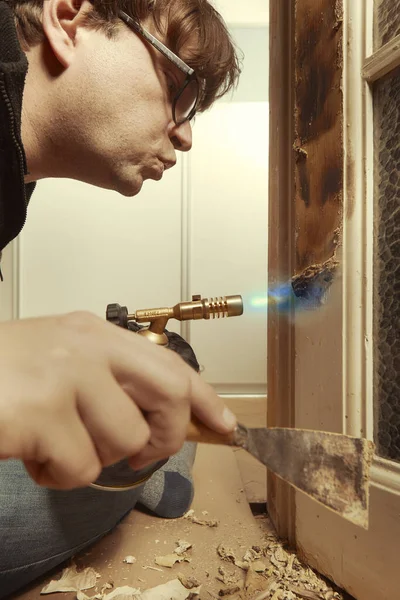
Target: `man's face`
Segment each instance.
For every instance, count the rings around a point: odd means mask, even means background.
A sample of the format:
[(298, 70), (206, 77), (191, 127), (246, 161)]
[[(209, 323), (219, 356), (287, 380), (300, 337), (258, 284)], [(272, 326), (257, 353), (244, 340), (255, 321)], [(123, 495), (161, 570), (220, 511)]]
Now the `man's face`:
[[(174, 65), (127, 27), (124, 26), (116, 38), (110, 41), (103, 32), (80, 27), (76, 33), (73, 61), (57, 79), (57, 93), (58, 103), (57, 114), (52, 115), (55, 149), (62, 157), (60, 168), (66, 171), (56, 175), (71, 177), (130, 196), (138, 194), (145, 179), (160, 180), (164, 171), (176, 163), (176, 150), (189, 151), (192, 143), (191, 125), (187, 122), (178, 127), (173, 121), (171, 88), (182, 83), (184, 76)], [(152, 31), (151, 23), (147, 23), (148, 30)]]

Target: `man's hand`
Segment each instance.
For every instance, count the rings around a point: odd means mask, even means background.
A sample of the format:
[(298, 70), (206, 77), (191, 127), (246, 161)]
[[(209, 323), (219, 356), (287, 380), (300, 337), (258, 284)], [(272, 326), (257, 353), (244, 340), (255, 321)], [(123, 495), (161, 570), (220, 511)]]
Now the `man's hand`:
[(96, 480), (102, 468), (128, 457), (133, 468), (137, 469), (176, 453), (183, 444), (188, 423), (192, 412), (208, 426), (222, 433), (232, 431), (236, 420), (211, 387), (207, 384), (173, 352), (157, 346), (140, 336), (115, 326), (89, 313), (80, 313), (10, 322), (0, 324), (0, 458), (17, 458), (23, 460), (30, 475), (38, 484), (56, 489), (69, 489), (85, 486)]

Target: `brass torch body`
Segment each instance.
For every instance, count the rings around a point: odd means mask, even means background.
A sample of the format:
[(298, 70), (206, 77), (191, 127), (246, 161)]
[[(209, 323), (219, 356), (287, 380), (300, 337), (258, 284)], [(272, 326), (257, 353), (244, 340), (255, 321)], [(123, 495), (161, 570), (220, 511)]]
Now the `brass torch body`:
[(192, 301), (178, 303), (173, 307), (155, 308), (138, 310), (133, 314), (127, 317), (128, 321), (132, 320), (138, 323), (150, 323), (149, 327), (138, 332), (139, 334), (149, 338), (149, 340), (160, 345), (167, 345), (168, 341), (167, 336), (163, 333), (170, 318), (181, 321), (222, 318), (243, 315), (243, 302), (242, 297), (238, 295), (207, 299), (207, 298), (202, 299), (199, 295), (192, 296)]

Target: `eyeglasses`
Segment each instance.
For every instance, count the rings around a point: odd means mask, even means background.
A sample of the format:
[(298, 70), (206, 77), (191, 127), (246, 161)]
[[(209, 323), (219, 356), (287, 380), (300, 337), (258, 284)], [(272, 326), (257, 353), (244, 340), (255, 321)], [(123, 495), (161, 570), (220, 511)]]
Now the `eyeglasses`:
[(178, 125), (191, 120), (194, 116), (198, 106), (200, 94), (200, 86), (195, 71), (190, 67), (168, 48), (132, 18), (122, 11), (118, 11), (118, 15), (121, 20), (165, 56), (169, 60), (181, 71), (186, 75), (185, 80), (174, 96), (172, 105), (174, 122)]

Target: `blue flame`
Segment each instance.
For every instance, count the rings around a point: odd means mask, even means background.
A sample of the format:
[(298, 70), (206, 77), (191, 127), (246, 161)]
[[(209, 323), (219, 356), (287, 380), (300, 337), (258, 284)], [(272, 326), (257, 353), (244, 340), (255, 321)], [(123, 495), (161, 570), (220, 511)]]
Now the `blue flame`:
[(313, 277), (305, 278), (294, 278), (290, 283), (275, 283), (269, 287), (265, 294), (254, 295), (249, 302), (250, 306), (254, 309), (268, 309), (268, 307), (283, 313), (290, 313), (298, 310), (303, 311), (314, 310), (323, 306), (326, 302), (329, 290), (333, 280), (333, 274), (324, 269)]
[(295, 296), (291, 284), (286, 283), (284, 284), (277, 284), (270, 287), (265, 295), (256, 295), (251, 298), (249, 304), (254, 309), (265, 309), (269, 307), (273, 307), (281, 312), (290, 312), (294, 306), (295, 300)]

